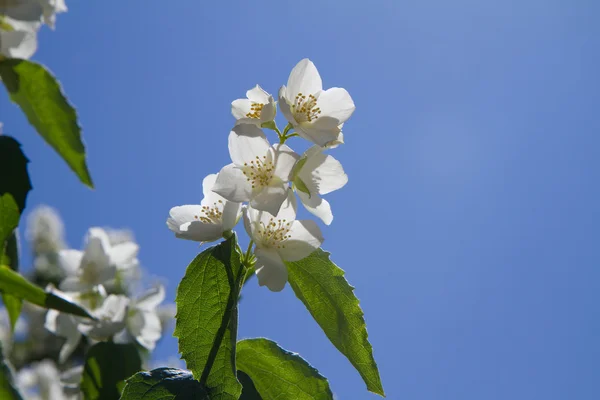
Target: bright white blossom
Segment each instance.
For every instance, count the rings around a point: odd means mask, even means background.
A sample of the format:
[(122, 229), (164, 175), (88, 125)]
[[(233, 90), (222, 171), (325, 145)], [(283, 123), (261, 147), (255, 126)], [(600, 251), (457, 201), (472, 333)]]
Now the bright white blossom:
[(270, 145), (261, 129), (253, 125), (243, 124), (235, 127), (229, 136), (229, 152), (233, 163), (224, 167), (219, 173), (213, 190), (218, 194), (231, 201), (238, 202), (249, 202), (251, 207), (258, 210), (270, 212), (275, 215), (286, 198), (292, 169), (299, 156), (285, 144)]
[(167, 221), (167, 225), (175, 234), (179, 238), (201, 242), (208, 242), (217, 240), (222, 237), (223, 233), (232, 229), (237, 223), (241, 215), (241, 204), (237, 202), (229, 201), (213, 191), (217, 178), (217, 174), (211, 174), (204, 178), (203, 183), (203, 192), (204, 198), (199, 205), (186, 205), (175, 207), (170, 210), (170, 215)]
[(126, 242), (111, 246), (108, 236), (102, 228), (91, 228), (88, 233), (86, 251), (70, 250), (60, 250), (59, 255), (59, 264), (68, 277), (60, 285), (61, 290), (72, 291), (85, 291), (115, 279), (117, 275), (117, 269), (124, 270), (137, 267), (138, 263), (137, 256), (139, 248), (137, 244), (132, 242)]
[(330, 204), (320, 196), (331, 192), (341, 188), (347, 183), (348, 178), (343, 169), (341, 163), (330, 155), (323, 154), (323, 149), (319, 146), (314, 146), (307, 150), (300, 160), (295, 165), (292, 178), (293, 186), (301, 201), (309, 212), (320, 218), (325, 224), (329, 225), (333, 219)]
[(314, 64), (308, 59), (302, 59), (293, 69), (289, 77), (287, 86), (282, 86), (279, 92), (279, 104), (283, 114), (292, 125), (298, 135), (320, 146), (326, 146), (332, 144), (339, 144), (342, 124), (349, 119), (356, 108), (348, 92), (342, 88), (331, 88), (327, 90), (323, 90), (321, 78)]
[(125, 324), (126, 329), (121, 332), (122, 333), (115, 338), (115, 342), (122, 343), (127, 343), (135, 341), (147, 349), (151, 351), (155, 348), (156, 342), (162, 337), (162, 325), (159, 313), (159, 305), (164, 301), (165, 295), (164, 287), (160, 285), (149, 290), (136, 299), (132, 299), (128, 307)]
[(313, 220), (296, 220), (296, 200), (291, 192), (276, 216), (248, 207), (244, 214), (244, 224), (247, 232), (256, 245), (254, 253), (256, 257), (256, 273), (260, 286), (266, 286), (272, 291), (281, 291), (287, 282), (288, 272), (284, 261), (298, 261), (308, 256), (321, 245), (324, 239), (319, 228)]
[(276, 103), (272, 95), (263, 90), (258, 84), (254, 88), (246, 92), (247, 99), (238, 99), (232, 102), (232, 106), (231, 110), (232, 114), (236, 119), (236, 124), (254, 124), (260, 127), (263, 124), (274, 120), (276, 113)]

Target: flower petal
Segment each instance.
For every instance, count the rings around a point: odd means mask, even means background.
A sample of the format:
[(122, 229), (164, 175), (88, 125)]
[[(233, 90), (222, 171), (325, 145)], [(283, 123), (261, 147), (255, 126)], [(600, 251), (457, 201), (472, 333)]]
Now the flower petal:
[(139, 246), (133, 242), (124, 242), (112, 247), (109, 252), (111, 263), (119, 269), (128, 269), (134, 267), (138, 265), (137, 255), (139, 250)]
[(261, 124), (265, 122), (272, 121), (275, 119), (276, 113), (276, 101), (275, 103), (273, 96), (269, 97), (268, 101), (264, 106), (261, 112), (260, 119)]
[(287, 91), (286, 86), (282, 86), (279, 91), (279, 106), (286, 119), (295, 126), (296, 122), (292, 112), (291, 111), (291, 107), (286, 98), (286, 95)]
[(254, 125), (248, 124), (242, 124), (234, 127), (229, 136), (229, 150), (231, 158), (235, 165), (242, 166), (247, 162), (253, 161), (257, 156), (262, 159), (267, 153), (270, 147), (269, 143), (261, 129)]
[(288, 278), (288, 273), (287, 268), (283, 261), (276, 251), (257, 247), (255, 250), (256, 260), (256, 273), (258, 280), (260, 286), (267, 286), (271, 291), (278, 292), (284, 288)]
[(244, 119), (250, 111), (252, 105), (252, 101), (248, 99), (238, 99), (233, 101), (231, 105), (231, 112), (236, 120)]
[(310, 198), (307, 194), (300, 191), (297, 191), (298, 196), (306, 209), (314, 215), (321, 219), (326, 225), (330, 225), (333, 219), (330, 205), (325, 199), (321, 198), (318, 194), (313, 194)]
[(286, 241), (284, 246), (277, 250), (281, 257), (287, 261), (297, 261), (306, 257), (321, 246), (324, 240), (321, 231), (315, 222), (311, 220), (305, 220), (301, 221), (294, 221), (289, 232), (291, 238)]
[(303, 95), (316, 94), (322, 90), (322, 80), (314, 64), (309, 59), (305, 58), (298, 63), (292, 70), (288, 79), (287, 88), (287, 97), (289, 101), (293, 103), (294, 99), (297, 94), (302, 93)]
[(268, 93), (257, 84), (255, 87), (247, 91), (246, 94), (247, 98), (253, 102), (258, 103), (267, 104), (271, 95)]
[(110, 261), (108, 251), (110, 248), (110, 244), (109, 237), (103, 229), (95, 227), (97, 228), (90, 228), (88, 232), (87, 243), (85, 251), (83, 256), (82, 263), (83, 266), (90, 263), (96, 264), (100, 268), (109, 265)]
[(288, 146), (284, 144), (275, 144), (270, 150), (267, 159), (275, 165), (274, 175), (280, 178), (282, 181), (287, 182), (291, 180), (291, 173), (295, 163), (300, 159), (300, 156), (296, 153)]
[(300, 136), (320, 146), (326, 146), (335, 141), (339, 138), (340, 130), (338, 126), (338, 120), (327, 116), (317, 118), (313, 123), (305, 123), (295, 126), (296, 132)]
[(238, 222), (241, 216), (241, 212), (242, 204), (237, 202), (226, 201), (222, 213), (222, 227), (223, 231), (228, 231), (233, 229)]
[(222, 169), (219, 173), (216, 181), (213, 187), (213, 191), (228, 200), (235, 202), (244, 202), (250, 200), (252, 193), (252, 188), (251, 184), (243, 173), (244, 172), (233, 164), (229, 164)]
[(59, 251), (58, 256), (58, 263), (63, 272), (69, 276), (75, 275), (80, 267), (83, 255), (83, 252), (76, 250), (70, 250), (63, 250)]
[(273, 216), (277, 215), (283, 202), (285, 201), (288, 195), (288, 187), (282, 183), (277, 185), (264, 187), (262, 190), (253, 196), (250, 202), (250, 206), (256, 210), (265, 211), (273, 215)]
[(306, 160), (298, 174), (311, 193), (318, 193), (322, 195), (326, 194), (341, 188), (347, 183), (348, 179), (340, 162), (333, 157), (329, 155), (324, 154), (320, 151), (315, 151), (316, 146), (308, 150)]
[(147, 311), (141, 311), (139, 313), (143, 321), (143, 322), (136, 335), (134, 335), (138, 343), (144, 347), (149, 350), (154, 350), (157, 341), (161, 338), (162, 334), (162, 327), (160, 319), (156, 313)]
[(339, 121), (338, 125), (347, 121), (355, 110), (354, 102), (348, 92), (342, 88), (331, 88), (321, 93), (318, 99), (318, 105), (321, 111), (320, 118), (329, 117), (333, 118)]
[(147, 291), (138, 298), (135, 302), (135, 306), (140, 309), (149, 311), (153, 310), (164, 301), (165, 297), (165, 290), (163, 285), (157, 285), (157, 286)]
[(196, 219), (195, 217), (203, 215), (202, 205), (185, 205), (183, 206), (175, 207), (170, 210), (170, 216), (167, 222), (169, 229), (176, 233), (176, 237), (188, 240), (203, 242), (213, 241), (218, 239), (222, 236), (223, 230), (222, 224), (216, 224), (206, 223)]

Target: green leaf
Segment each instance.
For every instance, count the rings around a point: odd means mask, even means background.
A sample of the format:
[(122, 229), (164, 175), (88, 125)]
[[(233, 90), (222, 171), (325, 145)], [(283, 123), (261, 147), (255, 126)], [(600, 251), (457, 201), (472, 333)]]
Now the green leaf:
[(0, 291), (13, 296), (19, 299), (25, 300), (42, 307), (54, 309), (63, 312), (85, 317), (92, 318), (85, 309), (78, 305), (44, 290), (28, 281), (23, 276), (7, 267), (2, 265), (0, 268)]
[[(12, 235), (10, 235), (6, 243), (4, 254), (0, 253), (1, 258), (0, 265), (4, 264), (10, 267), (12, 270), (17, 271), (19, 264), (19, 256), (18, 241), (16, 231), (13, 231)], [(22, 306), (22, 300), (9, 294), (1, 292), (3, 302), (9, 317), (11, 330), (13, 332), (21, 312)]]
[(22, 307), (22, 300), (12, 295), (6, 293), (2, 293), (2, 300), (8, 314), (10, 323), (11, 330), (13, 333), (18, 319), (20, 315)]
[(195, 380), (190, 372), (178, 369), (168, 368), (161, 368), (148, 372), (142, 372), (138, 373), (128, 380), (120, 400), (210, 400), (208, 394), (199, 382)]
[(94, 187), (87, 167), (85, 149), (81, 136), (81, 129), (78, 123), (76, 111), (68, 102), (56, 78), (41, 65), (30, 61), (15, 59), (5, 59), (0, 62), (0, 75), (9, 93), (11, 100), (20, 106), (30, 123), (51, 147), (52, 146), (78, 176), (81, 181), (89, 187)]
[(371, 345), (368, 340), (368, 336), (363, 312), (359, 305), (359, 301), (354, 294), (354, 288), (344, 279), (344, 271), (332, 262), (329, 258), (330, 254), (319, 248), (308, 257), (296, 262), (286, 262), (289, 274), (289, 282), (296, 295), (304, 304), (330, 340), (339, 351), (346, 356), (362, 377), (369, 390), (384, 397), (384, 393), (377, 365), (374, 359)]
[(16, 388), (13, 377), (11, 369), (5, 361), (3, 354), (2, 348), (2, 344), (0, 341), (0, 399), (5, 400), (22, 400), (21, 396)]
[(125, 386), (125, 381), (141, 370), (141, 359), (139, 353), (134, 344), (117, 344), (110, 342), (100, 342), (90, 348), (86, 356), (82, 380), (81, 387), (85, 400), (118, 400)]
[(332, 400), (333, 396), (326, 378), (297, 354), (286, 351), (280, 347), (274, 342), (267, 339), (257, 338), (259, 339), (249, 339), (238, 342), (237, 349), (237, 367), (249, 376), (264, 400), (286, 399), (305, 400)]
[(240, 370), (237, 370), (237, 376), (239, 381), (243, 386), (241, 395), (239, 400), (263, 400), (250, 377), (247, 374)]
[(207, 249), (197, 256), (188, 267), (186, 273), (177, 290), (176, 302), (177, 306), (176, 325), (174, 334), (178, 339), (180, 353), (196, 379), (209, 390), (212, 399), (238, 399), (242, 388), (236, 378), (235, 357), (235, 342), (237, 338), (237, 300), (242, 273), (241, 255), (238, 249), (236, 235), (234, 234), (218, 245)]

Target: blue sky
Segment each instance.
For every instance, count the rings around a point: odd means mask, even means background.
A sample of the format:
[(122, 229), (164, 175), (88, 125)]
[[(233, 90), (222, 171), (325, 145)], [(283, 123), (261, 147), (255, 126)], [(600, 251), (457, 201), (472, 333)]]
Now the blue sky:
[[(27, 206), (43, 203), (56, 207), (66, 221), (69, 244), (78, 248), (87, 228), (94, 225), (132, 228), (141, 246), (140, 260), (153, 275), (166, 277), (170, 301), (187, 265), (199, 250), (194, 243), (175, 239), (164, 223), (171, 206), (201, 201), (201, 178), (228, 163), (227, 136), (232, 123), (230, 102), (258, 83), (273, 94), (285, 82), (292, 67), (305, 56), (315, 61), (326, 87), (339, 86), (348, 89), (358, 108), (345, 127), (346, 144), (331, 153), (343, 163), (350, 180), (345, 188), (328, 196), (336, 219), (324, 229), (325, 247), (357, 288), (388, 399), (598, 399), (600, 257), (598, 251), (600, 213), (599, 118), (599, 3), (591, 1), (417, 1), (200, 2), (185, 0), (174, 2), (105, 0), (101, 2), (69, 1), (70, 12), (59, 17), (56, 31), (43, 30), (35, 59), (46, 64), (61, 80), (70, 99), (78, 107), (96, 190), (87, 190), (37, 136), (5, 95), (0, 97), (0, 116), (6, 133), (18, 137), (31, 161), (30, 172), (34, 187)], [(289, 288), (274, 294), (254, 282), (247, 287), (241, 307), (240, 337), (266, 336), (305, 357), (327, 377), (339, 399), (373, 399), (350, 364), (334, 349)], [(164, 359), (178, 351), (175, 338), (163, 340), (156, 355)], [(301, 149), (301, 142), (291, 140), (291, 147)]]

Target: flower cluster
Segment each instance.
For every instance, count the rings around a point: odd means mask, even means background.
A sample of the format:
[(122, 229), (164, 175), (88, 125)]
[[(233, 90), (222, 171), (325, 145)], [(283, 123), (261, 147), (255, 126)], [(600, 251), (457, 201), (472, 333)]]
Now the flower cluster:
[[(333, 216), (329, 202), (321, 197), (344, 186), (348, 179), (339, 161), (324, 152), (343, 143), (342, 127), (352, 114), (355, 106), (348, 92), (340, 87), (323, 90), (321, 78), (314, 64), (305, 58), (293, 68), (286, 85), (280, 88), (278, 96), (279, 108), (287, 121), (285, 129), (280, 131), (275, 122), (277, 103), (271, 95), (257, 85), (246, 93), (246, 99), (234, 100), (231, 111), (237, 122), (229, 134), (228, 145), (232, 163), (222, 168), (218, 174), (208, 175), (203, 182), (204, 200), (198, 205), (185, 205), (171, 208), (167, 224), (177, 237), (200, 242), (216, 241), (233, 228), (243, 215), (245, 229), (254, 245), (255, 268), (259, 283), (273, 291), (282, 291), (287, 281), (287, 270), (284, 261), (296, 261), (304, 258), (320, 247), (324, 239), (317, 224), (310, 220), (296, 220), (297, 208), (296, 195), (307, 210), (328, 225), (332, 222)], [(285, 143), (296, 135), (314, 144), (300, 156)], [(271, 129), (277, 133), (279, 142), (273, 145), (269, 142), (262, 128)]]
[[(81, 358), (85, 350), (97, 342), (110, 340), (116, 343), (133, 343), (146, 355), (153, 350), (174, 317), (174, 305), (161, 305), (166, 297), (163, 285), (157, 284), (147, 289), (141, 289), (142, 273), (137, 255), (139, 248), (129, 231), (92, 228), (86, 234), (84, 250), (68, 249), (65, 243), (63, 222), (54, 209), (41, 205), (29, 215), (26, 236), (33, 253), (34, 269), (31, 280), (57, 295), (87, 310), (94, 320), (46, 309), (25, 303), (23, 311), (24, 318), (19, 318), (13, 338), (7, 328), (9, 323), (0, 321), (0, 336), (5, 352), (18, 370), (17, 383), (21, 390), (28, 398), (56, 400), (78, 398), (82, 371)], [(0, 319), (7, 319), (6, 312), (0, 308)]]
[(56, 17), (56, 14), (66, 12), (67, 8), (64, 0), (0, 0), (0, 56), (27, 59), (31, 57), (37, 49), (37, 33), (44, 23), (54, 29)]

